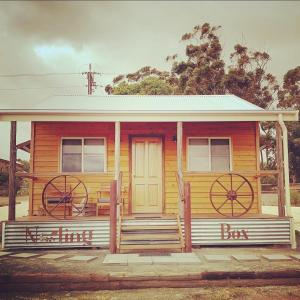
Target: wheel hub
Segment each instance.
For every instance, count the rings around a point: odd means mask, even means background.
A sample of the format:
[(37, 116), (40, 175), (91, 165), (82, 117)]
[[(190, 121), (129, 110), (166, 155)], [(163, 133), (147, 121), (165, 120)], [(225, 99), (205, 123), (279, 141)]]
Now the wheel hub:
[(233, 201), (237, 199), (237, 195), (236, 191), (231, 190), (227, 192), (227, 199)]
[(63, 202), (65, 203), (69, 203), (71, 199), (71, 196), (68, 194), (64, 195), (63, 196)]

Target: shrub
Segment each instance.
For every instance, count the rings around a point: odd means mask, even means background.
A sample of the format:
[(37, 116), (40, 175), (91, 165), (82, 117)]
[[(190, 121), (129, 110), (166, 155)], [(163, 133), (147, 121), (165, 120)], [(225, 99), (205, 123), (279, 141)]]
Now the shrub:
[(290, 194), (291, 198), (291, 205), (294, 206), (300, 206), (300, 192), (296, 190), (291, 190)]

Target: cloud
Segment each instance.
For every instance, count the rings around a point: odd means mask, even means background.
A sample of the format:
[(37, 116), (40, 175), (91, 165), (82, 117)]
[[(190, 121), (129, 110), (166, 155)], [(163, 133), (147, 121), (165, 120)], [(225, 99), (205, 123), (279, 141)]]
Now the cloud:
[[(88, 63), (92, 63), (95, 71), (115, 74), (132, 72), (143, 66), (148, 65), (162, 69), (169, 69), (169, 65), (165, 62), (165, 56), (176, 53), (184, 53), (184, 44), (179, 42), (181, 35), (190, 31), (194, 26), (206, 22), (216, 25), (221, 25), (220, 35), (224, 50), (224, 59), (228, 62), (229, 55), (236, 43), (242, 43), (254, 50), (268, 50), (272, 59), (269, 68), (279, 79), (289, 69), (300, 64), (300, 2), (294, 1), (1, 1), (0, 6), (0, 69), (2, 74), (31, 73), (72, 73), (76, 71), (77, 75), (59, 76), (4, 78), (0, 76), (0, 102), (9, 99), (13, 105), (16, 99), (21, 98), (28, 106), (51, 94), (79, 94), (86, 93), (86, 80), (80, 73), (87, 70)], [(109, 83), (114, 75), (96, 76), (97, 84), (104, 85)], [(104, 90), (99, 88), (95, 93), (103, 95)], [(1, 136), (9, 133), (0, 127)], [(8, 149), (7, 142), (0, 150)]]

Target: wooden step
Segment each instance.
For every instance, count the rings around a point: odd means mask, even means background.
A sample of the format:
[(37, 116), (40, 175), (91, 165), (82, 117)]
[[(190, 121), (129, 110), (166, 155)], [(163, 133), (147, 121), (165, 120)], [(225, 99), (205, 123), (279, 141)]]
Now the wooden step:
[(178, 226), (176, 225), (122, 225), (122, 231), (129, 231), (146, 230), (174, 230), (178, 231)]
[(135, 214), (137, 215), (123, 216), (122, 219), (125, 220), (158, 220), (162, 220), (175, 219), (177, 218), (173, 216), (175, 215), (163, 215), (163, 216), (159, 214)]
[(133, 234), (129, 234), (123, 233), (121, 236), (121, 240), (123, 241), (127, 241), (132, 240), (130, 241), (145, 240), (179, 240), (179, 238), (178, 233), (170, 233), (166, 234), (156, 233), (149, 234), (147, 233)]
[(172, 244), (121, 244), (120, 246), (120, 250), (159, 250), (176, 249), (181, 250), (181, 246), (180, 243)]
[(129, 220), (122, 222), (122, 225), (125, 226), (174, 226), (178, 225), (176, 221), (168, 221), (164, 222), (162, 221), (150, 222), (145, 220), (141, 221), (143, 220), (137, 221), (133, 220), (127, 221)]
[(149, 216), (145, 217), (141, 216), (135, 219), (130, 218), (122, 219), (122, 222), (120, 230), (118, 250), (121, 253), (129, 253), (152, 252), (182, 252), (182, 248), (180, 227), (178, 224), (178, 219), (173, 216), (159, 218), (155, 216), (151, 217)]

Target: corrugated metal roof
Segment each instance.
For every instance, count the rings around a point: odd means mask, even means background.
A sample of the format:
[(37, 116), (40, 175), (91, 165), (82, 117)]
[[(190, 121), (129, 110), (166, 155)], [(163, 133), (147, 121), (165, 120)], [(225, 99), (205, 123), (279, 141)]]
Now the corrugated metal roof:
[(51, 96), (30, 106), (21, 99), (13, 102), (5, 101), (0, 101), (0, 109), (26, 110), (59, 111), (68, 111), (72, 110), (79, 111), (174, 111), (244, 111), (263, 110), (263, 109), (245, 100), (233, 95), (163, 95), (155, 96), (123, 95), (91, 96), (65, 95), (59, 95), (55, 96)]
[(212, 121), (274, 121), (278, 120), (278, 116), (282, 115), (284, 121), (294, 121), (298, 120), (298, 111), (278, 110), (265, 110), (238, 97), (231, 95), (193, 95), (143, 96), (128, 95), (110, 96), (90, 96), (68, 95), (46, 97), (40, 100), (28, 102), (21, 99), (0, 101), (0, 121), (104, 121), (113, 122), (117, 121), (124, 122), (174, 122), (181, 121), (185, 122)]

